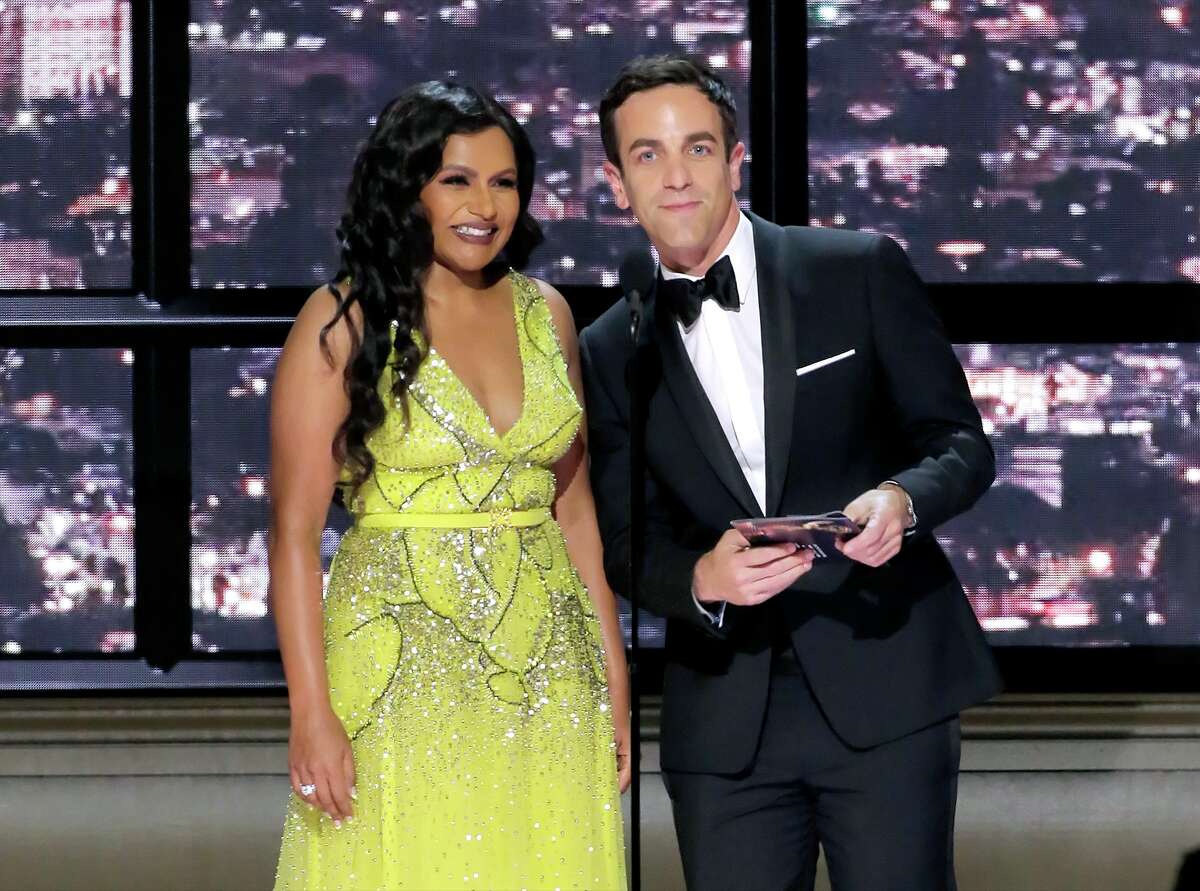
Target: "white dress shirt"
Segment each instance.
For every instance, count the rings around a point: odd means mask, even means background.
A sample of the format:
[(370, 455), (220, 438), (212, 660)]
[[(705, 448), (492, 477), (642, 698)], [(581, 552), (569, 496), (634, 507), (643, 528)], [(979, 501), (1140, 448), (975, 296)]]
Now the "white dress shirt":
[[(676, 320), (686, 352), (736, 459), (762, 511), (766, 512), (766, 480), (764, 376), (756, 259), (752, 225), (748, 217), (741, 213), (738, 225), (726, 248), (714, 262), (728, 255), (733, 268), (741, 306), (737, 311), (724, 309), (714, 300), (704, 300), (698, 319), (689, 327)], [(723, 622), (725, 602), (721, 603), (715, 614), (696, 601), (697, 608), (719, 627)], [(697, 281), (700, 277), (678, 272), (660, 264), (660, 271), (665, 280), (681, 278)]]

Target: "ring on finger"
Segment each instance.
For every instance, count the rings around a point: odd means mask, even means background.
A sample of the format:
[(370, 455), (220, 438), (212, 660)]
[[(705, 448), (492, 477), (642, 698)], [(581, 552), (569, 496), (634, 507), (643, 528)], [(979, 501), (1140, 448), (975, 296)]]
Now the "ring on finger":
[(299, 791), (302, 797), (309, 797), (315, 794), (317, 790), (317, 786), (314, 784), (308, 783), (299, 785)]

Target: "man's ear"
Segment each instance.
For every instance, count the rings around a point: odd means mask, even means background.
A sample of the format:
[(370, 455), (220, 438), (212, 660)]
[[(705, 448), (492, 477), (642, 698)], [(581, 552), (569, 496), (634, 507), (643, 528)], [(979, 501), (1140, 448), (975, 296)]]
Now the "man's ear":
[(626, 193), (621, 172), (616, 166), (606, 159), (602, 165), (604, 175), (611, 189), (616, 205), (623, 210), (628, 210), (631, 205)]
[(741, 166), (745, 156), (745, 145), (740, 141), (732, 149), (728, 162), (730, 170), (730, 180), (733, 191), (736, 192), (741, 188)]

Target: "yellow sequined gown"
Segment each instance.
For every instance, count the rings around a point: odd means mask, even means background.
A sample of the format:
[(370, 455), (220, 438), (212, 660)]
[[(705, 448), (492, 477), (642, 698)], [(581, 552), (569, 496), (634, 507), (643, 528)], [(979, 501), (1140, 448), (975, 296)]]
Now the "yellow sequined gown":
[(513, 428), (501, 436), (436, 350), (429, 350), (409, 388), (410, 428), (392, 401), (390, 368), (379, 381), (388, 416), (367, 440), (378, 467), (354, 498), (355, 525), (345, 535), (334, 561), (324, 604), (325, 645), (332, 704), (352, 741), (357, 780), (355, 817), (340, 827), (291, 796), (286, 816), (275, 889), (625, 889), (624, 851), (611, 716), (598, 620), (549, 510), (556, 490), (551, 466), (569, 447), (582, 420), (548, 308), (532, 281), (510, 272), (524, 380), (523, 411)]

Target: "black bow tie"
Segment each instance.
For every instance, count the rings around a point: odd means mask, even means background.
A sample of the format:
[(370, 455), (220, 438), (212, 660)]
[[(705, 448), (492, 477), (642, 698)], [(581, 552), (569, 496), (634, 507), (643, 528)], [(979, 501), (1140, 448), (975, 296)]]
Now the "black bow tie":
[(658, 286), (662, 293), (664, 305), (672, 311), (686, 327), (690, 327), (699, 317), (704, 300), (712, 299), (727, 310), (740, 311), (740, 302), (735, 275), (731, 261), (727, 254), (712, 265), (702, 279), (694, 280), (679, 278), (659, 281)]

